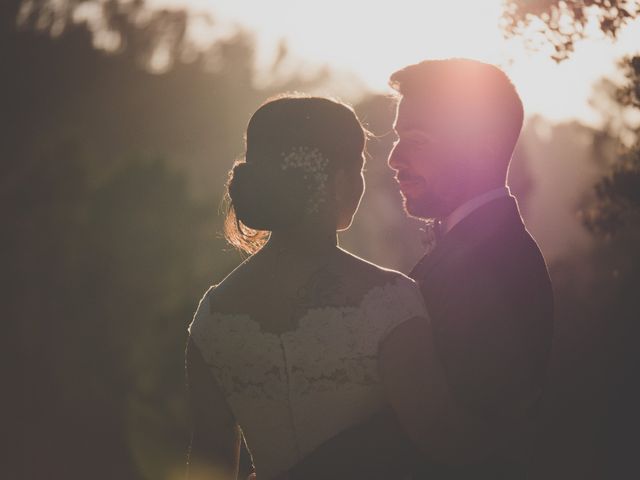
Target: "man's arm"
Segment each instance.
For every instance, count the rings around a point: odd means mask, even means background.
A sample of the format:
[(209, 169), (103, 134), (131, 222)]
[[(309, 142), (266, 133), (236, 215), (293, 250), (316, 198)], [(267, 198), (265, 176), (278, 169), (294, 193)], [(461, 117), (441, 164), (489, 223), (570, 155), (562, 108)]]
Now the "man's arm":
[(417, 458), (417, 451), (398, 421), (396, 414), (390, 407), (386, 407), (362, 423), (346, 430), (324, 443), (294, 467), (282, 478), (290, 480), (325, 480), (329, 478), (338, 480), (379, 479), (402, 478), (402, 474), (410, 472)]
[(401, 325), (392, 332), (381, 348), (380, 365), (387, 396), (403, 427), (426, 461), (449, 465), (465, 465), (482, 462), (500, 447), (503, 437), (508, 436), (516, 427), (519, 420), (515, 416), (507, 420), (507, 413), (501, 418), (489, 418), (471, 411), (453, 393), (440, 359), (433, 352), (434, 341), (429, 326), (419, 319)]
[(521, 308), (528, 304), (515, 297), (523, 294), (519, 286), (507, 285), (488, 268), (472, 268), (459, 275), (451, 275), (452, 283), (442, 290), (444, 297), (439, 299), (439, 308), (434, 310), (440, 328), (434, 331), (428, 323), (418, 319), (402, 324), (385, 340), (381, 352), (381, 370), (389, 399), (410, 437), (429, 460), (450, 465), (478, 464), (507, 449), (530, 433), (531, 423), (529, 415), (540, 395), (543, 375), (538, 374), (546, 361), (543, 323), (547, 318), (541, 318), (535, 308)]

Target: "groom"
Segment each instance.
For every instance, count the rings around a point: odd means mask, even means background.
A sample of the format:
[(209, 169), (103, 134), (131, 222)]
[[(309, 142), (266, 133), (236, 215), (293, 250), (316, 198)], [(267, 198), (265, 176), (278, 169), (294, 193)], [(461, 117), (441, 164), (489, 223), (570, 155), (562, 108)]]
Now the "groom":
[(382, 374), (391, 407), (326, 442), (289, 472), (289, 479), (345, 478), (482, 479), (521, 479), (527, 476), (552, 336), (553, 299), (550, 281), (542, 254), (523, 224), (515, 199), (506, 186), (507, 169), (523, 123), (523, 105), (512, 83), (502, 71), (492, 65), (465, 59), (425, 61), (392, 74), (389, 84), (400, 94), (394, 128), (399, 138), (388, 160), (397, 177), (408, 215), (432, 221), (436, 244), (409, 273), (422, 290), (431, 322), (409, 322), (395, 330), (381, 346)]

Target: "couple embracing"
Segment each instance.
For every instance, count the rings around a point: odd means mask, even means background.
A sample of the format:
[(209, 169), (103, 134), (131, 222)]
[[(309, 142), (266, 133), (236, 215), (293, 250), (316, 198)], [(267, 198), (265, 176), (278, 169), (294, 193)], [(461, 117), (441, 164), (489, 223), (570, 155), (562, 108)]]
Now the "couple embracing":
[(429, 221), (436, 242), (407, 276), (368, 262), (338, 247), (337, 232), (349, 229), (364, 190), (363, 164), (366, 133), (350, 106), (320, 97), (283, 96), (262, 105), (248, 121), (244, 159), (233, 167), (228, 184), (230, 206), (225, 225), (227, 240), (251, 255), (225, 279), (205, 292), (191, 325), (186, 360), (193, 421), (189, 479), (244, 479), (253, 474), (259, 479), (527, 479), (551, 343), (553, 308), (551, 285), (543, 256), (522, 221), (517, 204), (506, 185), (507, 169), (523, 123), (523, 106), (513, 84), (498, 67), (468, 59), (428, 60), (393, 73), (389, 82), (399, 97), (394, 128), (398, 138), (389, 157), (389, 166), (395, 173), (408, 215)]

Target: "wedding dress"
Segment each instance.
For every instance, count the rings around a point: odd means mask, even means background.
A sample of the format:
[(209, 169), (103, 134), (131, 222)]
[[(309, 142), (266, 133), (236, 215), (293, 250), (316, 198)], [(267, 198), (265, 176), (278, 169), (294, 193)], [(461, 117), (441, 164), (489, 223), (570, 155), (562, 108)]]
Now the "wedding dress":
[(267, 480), (286, 471), (321, 444), (346, 428), (366, 419), (385, 403), (378, 373), (377, 354), (379, 342), (397, 325), (416, 316), (427, 318), (422, 297), (413, 280), (396, 273), (384, 284), (373, 287), (352, 305), (323, 305), (311, 307), (299, 312), (295, 328), (280, 333), (266, 331), (248, 314), (216, 313), (213, 300), (217, 288), (211, 287), (201, 300), (189, 330), (194, 341), (224, 394), (237, 422), (242, 429), (254, 461), (258, 477)]

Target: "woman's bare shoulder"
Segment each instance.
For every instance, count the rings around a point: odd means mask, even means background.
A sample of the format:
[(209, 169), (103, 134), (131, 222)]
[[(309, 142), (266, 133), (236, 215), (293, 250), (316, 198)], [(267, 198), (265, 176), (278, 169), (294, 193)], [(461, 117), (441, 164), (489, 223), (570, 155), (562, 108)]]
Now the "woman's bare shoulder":
[(362, 258), (352, 253), (339, 248), (339, 267), (343, 270), (344, 275), (352, 279), (353, 281), (368, 284), (372, 287), (392, 283), (397, 283), (411, 285), (415, 282), (399, 271), (384, 267)]
[(242, 262), (221, 280), (208, 288), (203, 297), (207, 299), (210, 309), (218, 311), (224, 311), (229, 308), (233, 309), (237, 307), (238, 301), (246, 300), (246, 294), (252, 290), (257, 279), (255, 272), (254, 263), (251, 257)]

